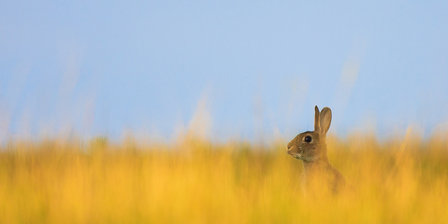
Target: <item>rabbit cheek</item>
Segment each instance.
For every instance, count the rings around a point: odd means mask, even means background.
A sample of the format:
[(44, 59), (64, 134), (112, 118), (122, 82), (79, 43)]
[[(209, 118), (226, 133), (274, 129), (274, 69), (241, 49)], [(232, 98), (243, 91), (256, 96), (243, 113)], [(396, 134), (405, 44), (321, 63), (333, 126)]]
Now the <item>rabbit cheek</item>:
[(310, 147), (306, 152), (306, 157), (310, 159), (310, 160), (314, 160), (315, 158), (319, 156), (319, 151), (318, 153), (317, 147)]

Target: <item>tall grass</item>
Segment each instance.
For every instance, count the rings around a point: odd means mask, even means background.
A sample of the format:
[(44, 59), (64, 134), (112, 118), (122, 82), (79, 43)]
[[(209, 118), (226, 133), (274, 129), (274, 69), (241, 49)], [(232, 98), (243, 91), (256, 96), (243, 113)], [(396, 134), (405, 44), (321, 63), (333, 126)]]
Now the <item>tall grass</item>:
[(302, 163), (284, 153), (286, 142), (279, 141), (263, 148), (242, 142), (230, 142), (223, 144), (214, 144), (205, 141), (186, 139), (176, 144), (150, 144), (144, 145), (131, 141), (113, 144), (101, 139), (88, 142), (48, 140), (33, 143), (17, 141), (8, 144), (0, 150), (0, 223), (439, 223), (448, 222), (448, 152), (447, 135), (435, 135), (427, 141), (408, 133), (405, 137), (388, 141), (378, 142), (374, 136), (353, 136), (343, 140), (330, 136), (328, 140), (329, 160), (343, 174), (351, 187), (348, 191), (338, 195), (319, 198), (303, 195), (301, 188)]

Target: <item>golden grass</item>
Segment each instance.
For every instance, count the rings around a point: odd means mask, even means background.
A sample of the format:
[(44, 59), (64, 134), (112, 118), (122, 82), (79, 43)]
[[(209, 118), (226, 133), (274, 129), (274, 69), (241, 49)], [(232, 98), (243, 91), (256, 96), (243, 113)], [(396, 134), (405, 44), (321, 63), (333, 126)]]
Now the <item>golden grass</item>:
[(11, 142), (0, 150), (0, 223), (439, 223), (448, 222), (448, 152), (447, 135), (435, 135), (427, 141), (407, 133), (406, 137), (379, 143), (373, 136), (353, 136), (343, 140), (333, 137), (328, 138), (329, 158), (333, 165), (341, 171), (351, 186), (347, 193), (325, 198), (304, 197), (301, 190), (302, 164), (285, 153), (285, 142), (280, 141), (269, 147), (256, 147), (247, 143), (235, 142), (216, 144), (190, 139), (171, 145), (142, 145), (129, 141), (118, 144), (111, 144), (99, 139), (90, 142), (49, 140), (35, 143)]

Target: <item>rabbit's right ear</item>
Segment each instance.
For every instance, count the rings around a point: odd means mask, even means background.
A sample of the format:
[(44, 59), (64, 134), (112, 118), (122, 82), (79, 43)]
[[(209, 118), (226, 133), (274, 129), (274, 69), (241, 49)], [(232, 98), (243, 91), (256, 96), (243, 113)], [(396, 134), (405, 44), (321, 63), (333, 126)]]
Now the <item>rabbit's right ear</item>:
[(327, 107), (324, 107), (320, 113), (320, 128), (321, 134), (325, 135), (328, 131), (331, 123), (332, 115), (331, 109)]
[(320, 114), (318, 106), (316, 104), (315, 109), (315, 118), (314, 127), (314, 131), (319, 133), (321, 129), (320, 126)]

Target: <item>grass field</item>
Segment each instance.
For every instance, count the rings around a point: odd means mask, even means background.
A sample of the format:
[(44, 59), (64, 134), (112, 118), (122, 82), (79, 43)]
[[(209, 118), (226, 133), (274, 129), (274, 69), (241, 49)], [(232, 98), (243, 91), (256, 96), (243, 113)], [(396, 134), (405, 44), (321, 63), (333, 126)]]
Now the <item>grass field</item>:
[(350, 190), (339, 195), (322, 198), (308, 197), (302, 194), (301, 185), (302, 163), (285, 154), (286, 141), (280, 141), (261, 147), (242, 142), (230, 142), (223, 144), (214, 144), (204, 141), (188, 139), (169, 144), (142, 144), (132, 141), (111, 144), (104, 139), (88, 141), (70, 141), (44, 140), (36, 142), (13, 141), (3, 146), (0, 151), (0, 223), (448, 223), (448, 146), (446, 134), (436, 134), (424, 140), (408, 132), (407, 136), (387, 141), (377, 141), (374, 136), (353, 136), (343, 139), (330, 136), (328, 140), (329, 158), (333, 165), (340, 170), (351, 186)]

